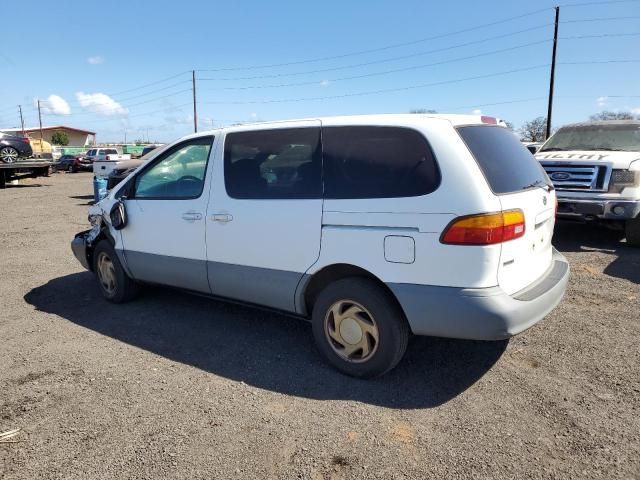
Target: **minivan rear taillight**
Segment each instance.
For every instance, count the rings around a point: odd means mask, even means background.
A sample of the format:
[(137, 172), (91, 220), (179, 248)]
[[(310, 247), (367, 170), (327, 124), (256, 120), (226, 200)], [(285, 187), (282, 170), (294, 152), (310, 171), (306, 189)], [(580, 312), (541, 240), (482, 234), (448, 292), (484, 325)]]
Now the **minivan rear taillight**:
[(523, 236), (525, 232), (525, 224), (524, 213), (520, 210), (516, 209), (493, 213), (481, 214), (460, 217), (452, 221), (447, 227), (441, 236), (441, 242), (445, 244), (460, 245), (488, 245), (500, 243), (515, 239)]

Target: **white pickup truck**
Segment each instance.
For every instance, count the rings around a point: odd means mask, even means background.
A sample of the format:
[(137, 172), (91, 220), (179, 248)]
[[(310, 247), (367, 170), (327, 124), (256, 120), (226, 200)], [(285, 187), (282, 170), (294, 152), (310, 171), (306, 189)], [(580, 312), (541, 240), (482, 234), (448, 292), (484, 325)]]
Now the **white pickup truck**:
[(113, 170), (117, 168), (120, 163), (130, 160), (131, 156), (128, 154), (121, 154), (114, 148), (99, 148), (95, 149), (90, 149), (84, 157), (91, 160), (93, 164), (93, 173), (97, 176), (106, 178)]
[(562, 127), (542, 146), (535, 156), (541, 163), (556, 188), (558, 203), (557, 217), (600, 222), (614, 228), (624, 228), (628, 245), (640, 246), (640, 121), (630, 120), (616, 120), (575, 124)]

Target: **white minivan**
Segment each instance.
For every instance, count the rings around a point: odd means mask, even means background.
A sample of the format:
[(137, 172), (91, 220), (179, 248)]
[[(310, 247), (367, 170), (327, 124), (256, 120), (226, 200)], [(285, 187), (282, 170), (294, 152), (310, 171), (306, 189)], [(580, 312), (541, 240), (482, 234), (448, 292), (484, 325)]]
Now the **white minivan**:
[(379, 376), (394, 367), (404, 354), (410, 334), (484, 340), (504, 339), (523, 331), (543, 318), (561, 301), (569, 276), (568, 261), (551, 246), (557, 204), (553, 187), (541, 166), (511, 132), (488, 116), (407, 114), (339, 117), (265, 123), (229, 127), (191, 135), (161, 149), (89, 211), (93, 229), (77, 234), (71, 248), (82, 265), (96, 274), (104, 298), (117, 304), (134, 298), (143, 283), (159, 284), (287, 312), (311, 319), (314, 337), (321, 354), (340, 371), (359, 377)]

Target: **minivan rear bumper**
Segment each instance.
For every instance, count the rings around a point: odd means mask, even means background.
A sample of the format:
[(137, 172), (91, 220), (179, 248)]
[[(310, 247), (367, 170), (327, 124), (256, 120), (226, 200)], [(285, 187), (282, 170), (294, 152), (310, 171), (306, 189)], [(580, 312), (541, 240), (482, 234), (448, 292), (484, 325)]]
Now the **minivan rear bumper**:
[(570, 271), (568, 261), (554, 248), (552, 264), (545, 274), (538, 280), (523, 290), (512, 295), (508, 295), (499, 287), (472, 289), (393, 283), (387, 284), (399, 301), (414, 334), (423, 335), (478, 340), (498, 340), (508, 338), (525, 330), (541, 320), (556, 307), (563, 297), (568, 281)]

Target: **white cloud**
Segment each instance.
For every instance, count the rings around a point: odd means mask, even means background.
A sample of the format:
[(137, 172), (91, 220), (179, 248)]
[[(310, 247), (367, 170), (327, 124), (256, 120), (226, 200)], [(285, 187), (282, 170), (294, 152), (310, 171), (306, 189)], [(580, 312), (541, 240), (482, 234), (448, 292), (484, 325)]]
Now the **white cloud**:
[(325, 87), (329, 86), (331, 82), (330, 81), (325, 79), (320, 82), (320, 86)]
[(640, 115), (640, 107), (636, 107), (634, 108), (630, 108), (630, 112), (635, 115)]
[(129, 111), (105, 93), (95, 93), (91, 94), (82, 92), (77, 92), (76, 97), (80, 105), (85, 109), (94, 113), (105, 116), (122, 115), (126, 115)]
[(474, 109), (471, 113), (474, 115), (480, 115), (482, 114), (482, 110), (480, 109)]
[(606, 96), (601, 96), (596, 99), (596, 102), (599, 107), (604, 107), (608, 105), (608, 97)]
[(105, 61), (104, 57), (98, 55), (96, 56), (92, 56), (87, 58), (87, 62), (92, 65), (94, 65), (103, 64)]
[(257, 119), (258, 117), (257, 113), (251, 113), (250, 116), (251, 119)]
[[(69, 115), (71, 112), (70, 106), (66, 100), (58, 95), (53, 94), (45, 99), (40, 99), (40, 104), (41, 110), (44, 114), (61, 115)], [(37, 106), (37, 99), (34, 99), (34, 106)]]

